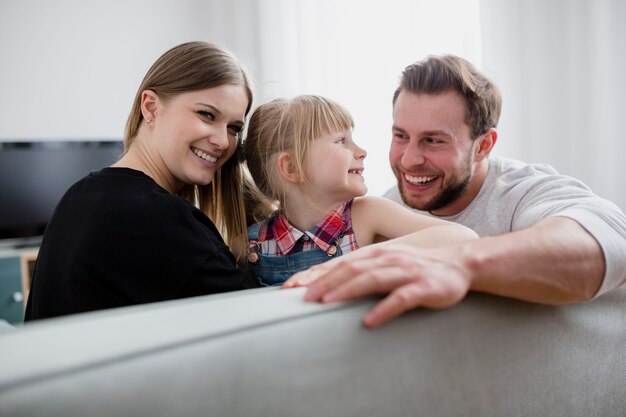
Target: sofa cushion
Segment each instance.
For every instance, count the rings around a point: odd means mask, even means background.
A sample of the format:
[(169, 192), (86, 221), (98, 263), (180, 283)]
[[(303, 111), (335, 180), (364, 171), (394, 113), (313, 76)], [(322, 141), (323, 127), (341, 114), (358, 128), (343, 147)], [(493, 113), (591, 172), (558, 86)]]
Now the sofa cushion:
[(0, 336), (0, 408), (3, 416), (234, 416), (522, 416), (623, 416), (626, 409), (626, 320), (624, 316), (626, 289), (616, 290), (592, 302), (560, 307), (544, 306), (475, 293), (453, 308), (438, 311), (418, 309), (376, 330), (364, 329), (359, 320), (377, 299), (329, 305), (302, 302), (303, 289), (284, 290), (267, 288), (78, 315), (32, 323)]

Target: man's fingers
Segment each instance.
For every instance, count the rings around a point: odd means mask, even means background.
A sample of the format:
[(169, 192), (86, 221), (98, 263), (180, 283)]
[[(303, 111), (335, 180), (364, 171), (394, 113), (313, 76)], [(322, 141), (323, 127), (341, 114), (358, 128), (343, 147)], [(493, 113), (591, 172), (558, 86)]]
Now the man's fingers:
[(453, 305), (457, 303), (467, 294), (468, 286), (460, 284), (463, 281), (449, 281), (443, 280), (435, 282), (427, 279), (423, 279), (418, 281), (412, 280), (411, 283), (399, 287), (393, 291), (384, 299), (375, 306), (371, 311), (367, 313), (363, 320), (364, 324), (368, 327), (377, 327), (393, 319), (410, 310), (418, 307), (437, 308), (445, 308)]
[[(365, 267), (365, 265), (361, 265), (357, 267), (354, 263), (350, 263), (345, 261), (337, 263), (334, 268), (330, 269), (309, 286), (304, 297), (306, 301), (320, 301), (327, 294), (336, 288), (341, 286), (344, 282), (349, 281), (356, 275), (358, 275), (358, 268)], [(372, 262), (364, 259), (363, 263), (368, 264)]]
[(402, 245), (390, 251), (390, 247), (375, 247), (371, 246), (359, 250), (337, 259), (337, 263), (322, 276), (310, 285), (305, 296), (305, 300), (330, 302), (346, 300), (374, 293), (388, 292), (407, 281), (398, 281), (397, 278), (407, 278), (407, 274), (401, 268), (410, 258), (401, 252)]
[(395, 289), (408, 283), (410, 279), (402, 268), (392, 265), (380, 265), (381, 260), (374, 260), (371, 264), (379, 264), (366, 269), (351, 279), (345, 281), (331, 289), (324, 295), (322, 296), (321, 301), (328, 302), (344, 301), (374, 294), (385, 294), (390, 292)]
[(379, 326), (399, 316), (407, 311), (420, 306), (425, 293), (423, 286), (418, 283), (412, 283), (398, 288), (386, 297), (380, 302), (364, 317), (363, 322), (367, 327), (374, 328)]

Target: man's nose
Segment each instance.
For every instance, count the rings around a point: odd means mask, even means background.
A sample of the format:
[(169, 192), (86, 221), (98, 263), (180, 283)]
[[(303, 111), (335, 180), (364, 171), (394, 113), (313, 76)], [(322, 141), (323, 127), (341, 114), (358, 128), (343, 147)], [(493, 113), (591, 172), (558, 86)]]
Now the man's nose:
[(408, 168), (424, 164), (426, 160), (425, 156), (421, 150), (420, 150), (418, 145), (415, 141), (411, 140), (404, 150), (401, 161), (403, 167)]

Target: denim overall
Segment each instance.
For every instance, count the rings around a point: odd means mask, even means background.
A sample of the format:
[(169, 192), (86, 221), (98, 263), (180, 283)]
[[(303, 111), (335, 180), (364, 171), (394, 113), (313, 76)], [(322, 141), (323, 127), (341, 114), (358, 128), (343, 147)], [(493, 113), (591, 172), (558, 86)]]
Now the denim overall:
[(336, 253), (330, 255), (326, 252), (318, 248), (313, 250), (302, 252), (298, 252), (298, 246), (302, 245), (301, 241), (309, 239), (308, 235), (303, 235), (295, 246), (295, 253), (283, 256), (272, 256), (264, 255), (259, 252), (258, 247), (249, 242), (254, 241), (258, 240), (261, 223), (258, 223), (251, 226), (248, 230), (248, 237), (249, 243), (248, 250), (248, 272), (263, 286), (268, 286), (281, 285), (290, 277), (297, 272), (304, 270), (310, 267), (327, 261), (341, 255), (342, 251), (339, 245), (343, 236), (343, 232), (335, 241)]

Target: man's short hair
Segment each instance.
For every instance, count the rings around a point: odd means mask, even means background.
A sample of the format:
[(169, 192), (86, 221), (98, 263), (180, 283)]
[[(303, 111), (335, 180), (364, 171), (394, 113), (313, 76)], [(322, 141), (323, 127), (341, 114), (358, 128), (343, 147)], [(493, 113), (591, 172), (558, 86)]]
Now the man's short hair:
[(392, 97), (394, 106), (401, 91), (405, 90), (412, 93), (438, 94), (456, 90), (464, 99), (467, 107), (466, 122), (472, 131), (472, 139), (476, 139), (490, 128), (495, 128), (499, 120), (502, 102), (500, 92), (497, 86), (477, 70), (471, 63), (464, 59), (453, 55), (444, 55), (440, 56), (430, 56), (405, 68), (402, 74), (399, 86)]

